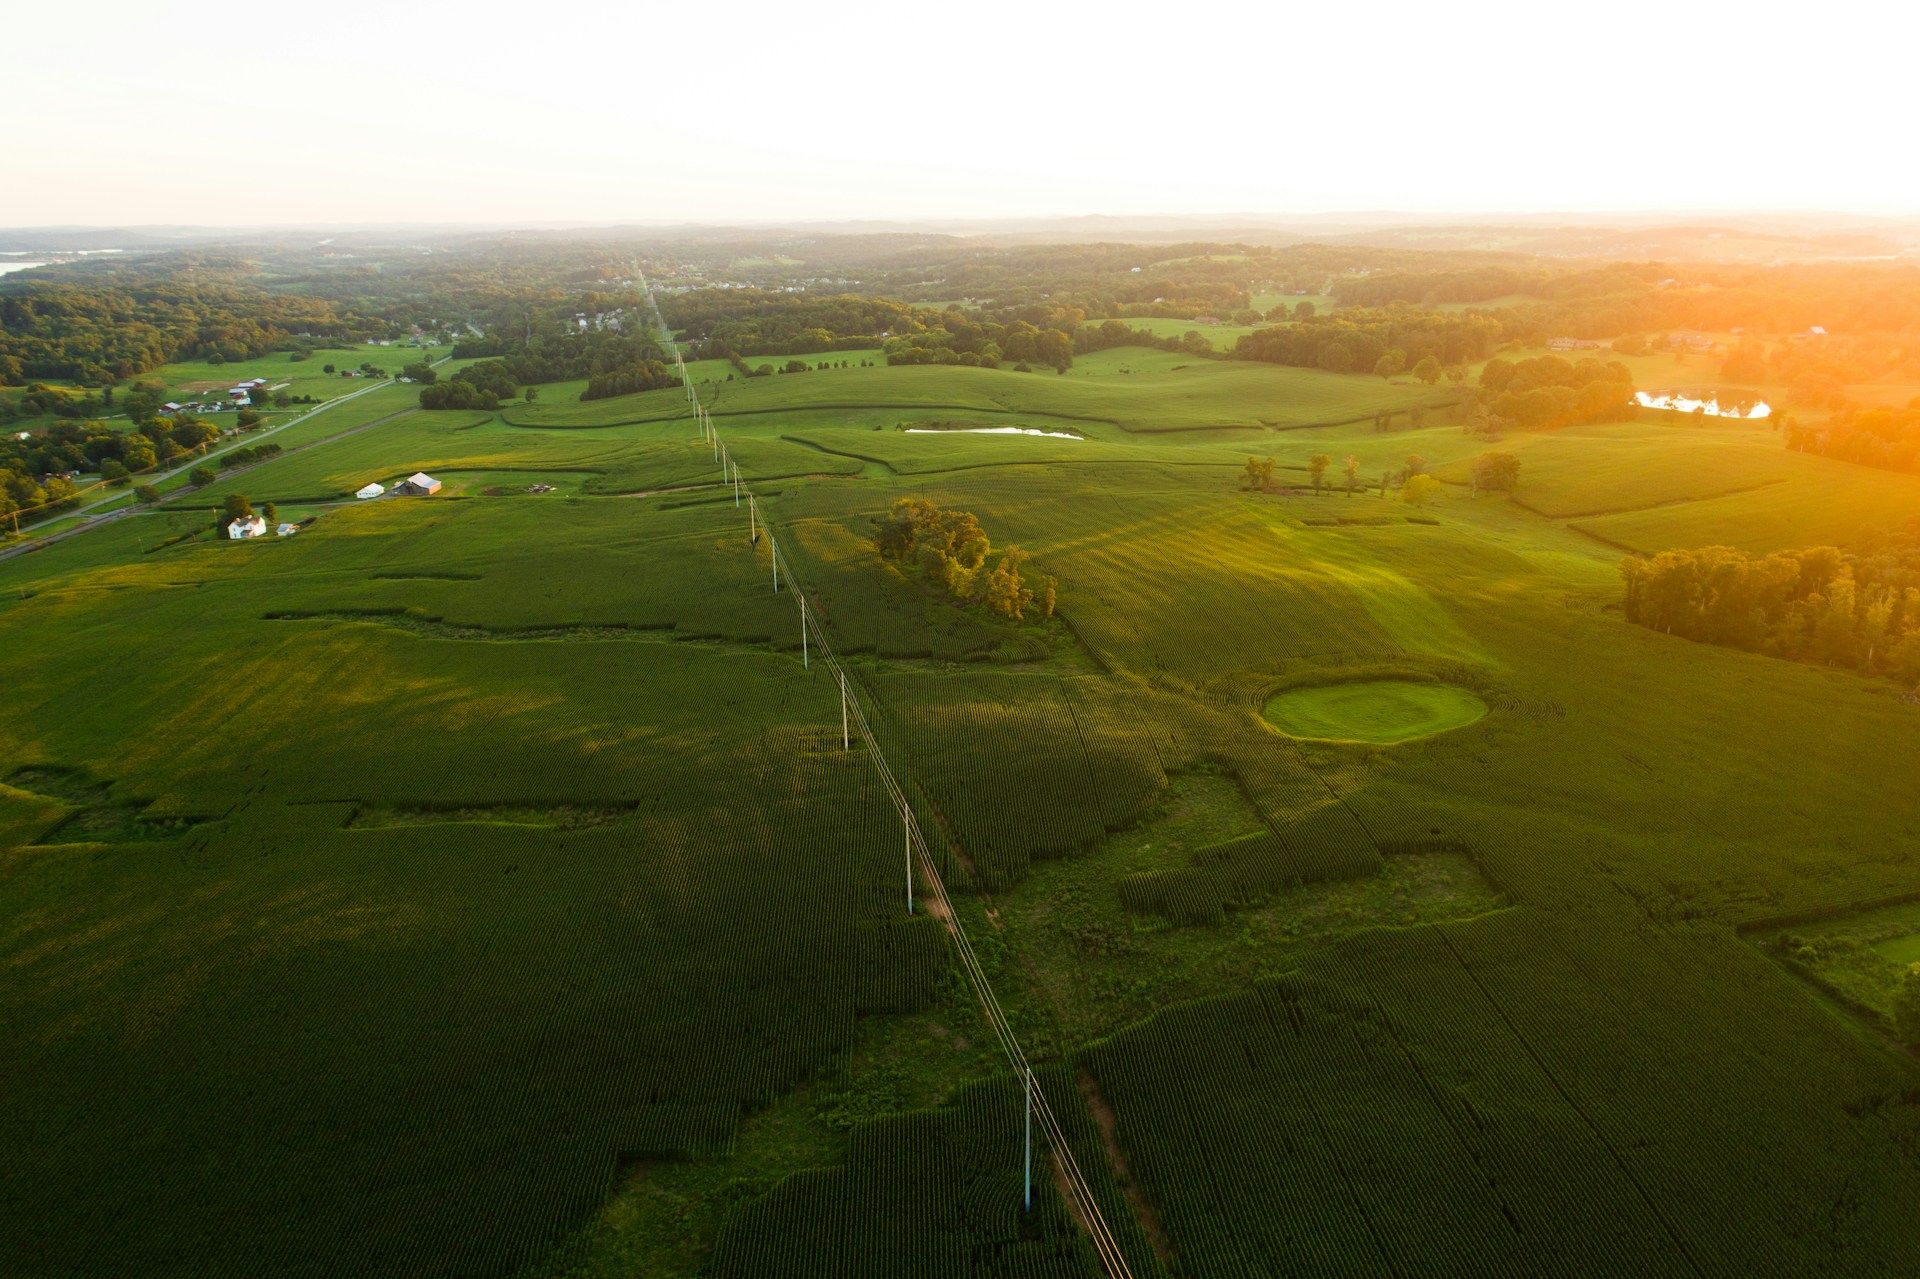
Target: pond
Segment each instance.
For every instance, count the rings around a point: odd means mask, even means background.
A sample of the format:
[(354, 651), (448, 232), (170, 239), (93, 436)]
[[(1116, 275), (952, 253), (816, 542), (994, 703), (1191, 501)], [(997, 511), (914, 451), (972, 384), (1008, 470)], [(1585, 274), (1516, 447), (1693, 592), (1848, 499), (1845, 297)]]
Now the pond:
[(1078, 433), (1067, 431), (1051, 431), (1038, 428), (1014, 426), (995, 426), (991, 427), (905, 427), (905, 434), (951, 434), (968, 433), (1037, 436), (1080, 440), (1086, 438)]
[(1693, 398), (1679, 392), (1636, 391), (1635, 400), (1642, 407), (1687, 413), (1699, 413), (1708, 416), (1742, 419), (1764, 419), (1771, 415), (1771, 406), (1763, 400), (1731, 400), (1724, 406), (1716, 399), (1704, 399)]

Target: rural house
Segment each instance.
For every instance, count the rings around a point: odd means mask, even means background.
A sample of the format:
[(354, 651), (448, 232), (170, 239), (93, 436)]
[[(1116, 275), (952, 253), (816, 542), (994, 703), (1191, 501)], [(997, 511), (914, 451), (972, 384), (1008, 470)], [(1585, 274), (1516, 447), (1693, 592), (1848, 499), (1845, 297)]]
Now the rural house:
[(264, 518), (256, 514), (251, 516), (235, 519), (227, 525), (227, 534), (230, 539), (236, 540), (261, 536), (265, 533), (266, 527)]
[(392, 491), (397, 495), (429, 496), (439, 492), (442, 486), (440, 481), (423, 473), (415, 473), (405, 479), (396, 482)]

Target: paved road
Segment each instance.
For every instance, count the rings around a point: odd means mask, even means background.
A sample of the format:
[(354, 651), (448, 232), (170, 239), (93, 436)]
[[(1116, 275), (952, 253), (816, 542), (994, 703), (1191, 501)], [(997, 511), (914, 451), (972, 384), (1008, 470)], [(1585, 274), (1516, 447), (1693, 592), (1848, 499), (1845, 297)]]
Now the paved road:
[[(240, 441), (195, 457), (168, 470), (138, 477), (142, 483), (157, 484), (241, 448), (251, 448), (274, 435), (330, 409), (396, 383), (398, 379), (386, 379), (315, 406), (307, 411)], [(79, 524), (0, 548), (0, 561), (41, 549), (81, 533), (113, 522), (146, 509), (137, 503), (87, 517)], [(394, 414), (297, 447), (293, 452), (343, 438), (389, 421)], [(122, 489), (109, 492), (76, 508), (74, 513), (82, 515), (122, 498), (127, 490)], [(189, 487), (167, 495), (168, 502), (194, 489)], [(436, 367), (452, 357), (446, 356), (433, 362)]]

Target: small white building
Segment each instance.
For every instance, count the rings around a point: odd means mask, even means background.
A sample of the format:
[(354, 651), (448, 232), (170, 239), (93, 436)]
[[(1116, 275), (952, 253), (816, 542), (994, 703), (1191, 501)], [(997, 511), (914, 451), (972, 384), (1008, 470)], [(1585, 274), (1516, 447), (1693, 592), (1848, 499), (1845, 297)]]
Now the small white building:
[(297, 524), (284, 522), (279, 524), (276, 530), (276, 535), (283, 538), (295, 535), (299, 532), (299, 527)]
[(252, 516), (233, 520), (227, 527), (228, 538), (236, 540), (262, 536), (266, 530), (266, 524), (264, 518), (256, 514)]
[(184, 406), (180, 403), (171, 401), (161, 406), (163, 412), (170, 414), (177, 414), (183, 411)]
[(385, 491), (384, 487), (377, 483), (371, 483), (356, 491), (355, 497), (364, 500), (380, 497)]

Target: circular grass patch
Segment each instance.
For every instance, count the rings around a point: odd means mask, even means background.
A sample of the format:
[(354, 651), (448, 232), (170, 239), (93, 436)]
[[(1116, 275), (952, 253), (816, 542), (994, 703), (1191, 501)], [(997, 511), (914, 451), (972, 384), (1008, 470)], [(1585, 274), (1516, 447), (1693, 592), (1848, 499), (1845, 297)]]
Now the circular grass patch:
[(1264, 718), (1281, 732), (1300, 739), (1393, 744), (1428, 736), (1474, 723), (1488, 712), (1487, 704), (1469, 691), (1450, 685), (1396, 680), (1380, 680), (1294, 688), (1270, 697), (1263, 710)]

